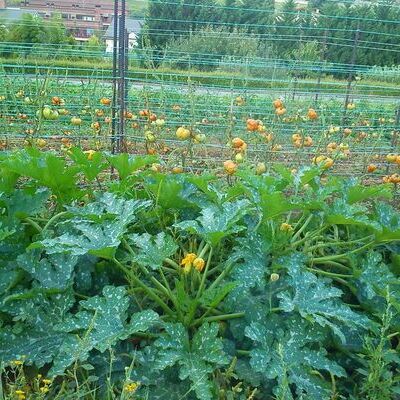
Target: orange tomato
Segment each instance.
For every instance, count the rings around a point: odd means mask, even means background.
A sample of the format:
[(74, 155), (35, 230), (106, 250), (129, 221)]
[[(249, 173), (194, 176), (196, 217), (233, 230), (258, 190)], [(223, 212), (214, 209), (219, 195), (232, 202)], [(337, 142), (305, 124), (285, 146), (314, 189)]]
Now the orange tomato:
[(248, 119), (246, 123), (247, 126), (247, 130), (253, 132), (258, 130), (259, 126), (260, 125), (258, 121), (253, 119)]
[(318, 115), (316, 111), (312, 108), (311, 107), (308, 111), (307, 115), (310, 120), (316, 120), (318, 117)]
[(281, 99), (276, 99), (273, 103), (274, 108), (277, 109), (284, 108), (284, 105)]
[(223, 165), (224, 165), (225, 172), (229, 175), (233, 175), (237, 170), (237, 164), (231, 160), (226, 160), (228, 161), (225, 161)]

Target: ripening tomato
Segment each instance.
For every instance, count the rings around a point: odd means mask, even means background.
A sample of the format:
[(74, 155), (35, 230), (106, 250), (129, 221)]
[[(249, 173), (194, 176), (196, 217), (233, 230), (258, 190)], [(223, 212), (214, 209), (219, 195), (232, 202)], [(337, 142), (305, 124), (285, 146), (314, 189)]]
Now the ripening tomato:
[(284, 105), (281, 99), (276, 99), (273, 103), (273, 105), (275, 109), (279, 109), (284, 108)]
[(224, 166), (225, 172), (229, 175), (233, 175), (237, 170), (237, 164), (231, 160), (228, 160), (224, 162)]
[(282, 107), (281, 108), (277, 108), (275, 112), (277, 116), (283, 116), (287, 112), (286, 108)]
[(310, 120), (316, 120), (318, 117), (318, 115), (316, 111), (312, 108), (311, 107), (308, 111), (307, 115)]
[(181, 140), (185, 140), (189, 139), (191, 134), (190, 130), (184, 127), (179, 127), (176, 132), (176, 134), (177, 138)]
[(103, 98), (100, 99), (100, 103), (105, 106), (107, 106), (111, 105), (111, 99), (103, 97)]
[(246, 123), (247, 127), (247, 130), (253, 132), (258, 130), (259, 126), (259, 122), (256, 120), (252, 119), (248, 119)]
[(71, 120), (71, 124), (75, 126), (80, 126), (82, 123), (82, 119), (78, 117), (72, 117)]
[(259, 162), (256, 167), (256, 173), (257, 175), (261, 175), (265, 173), (267, 169), (265, 163), (261, 162)]

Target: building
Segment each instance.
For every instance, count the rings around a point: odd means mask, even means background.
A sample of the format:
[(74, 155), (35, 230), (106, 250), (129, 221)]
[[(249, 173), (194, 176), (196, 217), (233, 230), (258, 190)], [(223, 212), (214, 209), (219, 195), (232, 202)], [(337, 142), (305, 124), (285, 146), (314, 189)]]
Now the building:
[[(24, 14), (30, 14), (37, 17), (38, 13), (34, 10), (26, 9), (23, 10), (14, 8), (4, 8), (0, 7), (0, 19), (1, 23), (5, 25), (11, 24), (21, 20)], [(1, 4), (1, 0), (0, 1), (0, 6)]]
[[(126, 29), (129, 36), (129, 43), (128, 48), (130, 50), (137, 46), (138, 42), (138, 37), (142, 28), (144, 21), (140, 20), (127, 18), (126, 21)], [(114, 35), (114, 23), (112, 22), (108, 28), (104, 36), (106, 43), (106, 53), (113, 53)]]
[(21, 10), (27, 9), (36, 10), (39, 16), (43, 17), (45, 20), (50, 18), (55, 14), (61, 15), (64, 24), (76, 40), (85, 41), (93, 34), (106, 31), (110, 25), (112, 20), (114, 9), (114, 0), (21, 0)]

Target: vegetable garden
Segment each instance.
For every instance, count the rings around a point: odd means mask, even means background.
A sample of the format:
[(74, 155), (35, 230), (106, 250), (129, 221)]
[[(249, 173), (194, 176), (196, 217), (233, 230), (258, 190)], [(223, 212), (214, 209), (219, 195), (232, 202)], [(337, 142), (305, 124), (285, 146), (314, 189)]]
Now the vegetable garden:
[[(3, 56), (0, 78), (0, 321), (0, 397), (6, 400), (90, 399), (285, 400), (388, 400), (400, 398), (400, 218), (399, 207), (400, 159), (400, 107), (396, 68), (391, 69), (394, 78), (382, 79), (383, 68), (371, 67), (353, 55), (366, 45), (361, 37), (369, 33), (371, 17), (356, 18), (358, 29), (347, 29), (354, 50), (348, 64), (327, 62), (320, 51), (317, 59), (294, 59), (287, 52), (284, 59), (239, 55), (228, 58), (193, 50), (188, 57), (176, 52), (191, 40), (196, 44), (223, 34), (213, 25), (180, 38), (162, 53), (159, 48), (142, 46), (127, 55), (130, 65), (122, 74), (125, 96), (117, 98), (114, 84), (122, 79), (112, 71), (112, 57), (100, 51), (72, 52), (55, 48), (52, 61), (41, 55), (52, 49), (51, 44), (19, 58)], [(281, 23), (265, 41), (299, 41), (302, 50), (307, 37), (280, 33)], [(332, 27), (331, 35), (315, 39), (318, 46), (345, 46)], [(376, 51), (397, 52), (396, 43), (377, 44), (385, 33), (374, 32)], [(255, 40), (255, 33), (230, 31), (227, 40)], [(191, 5), (187, 8), (202, 7), (231, 12), (236, 6)], [(2, 42), (6, 55), (15, 52), (18, 45)], [(399, 24), (385, 17), (387, 23)]]

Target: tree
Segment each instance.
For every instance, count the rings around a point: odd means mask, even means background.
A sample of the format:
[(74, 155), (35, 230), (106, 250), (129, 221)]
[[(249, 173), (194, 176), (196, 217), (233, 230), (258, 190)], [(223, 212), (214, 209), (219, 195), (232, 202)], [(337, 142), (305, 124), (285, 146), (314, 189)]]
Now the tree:
[(298, 15), (295, 0), (286, 0), (281, 10), (277, 16), (276, 28), (275, 30), (277, 42), (276, 43), (276, 51), (277, 55), (281, 58), (287, 57), (289, 53), (295, 49), (299, 44), (298, 40), (300, 31), (297, 20)]

